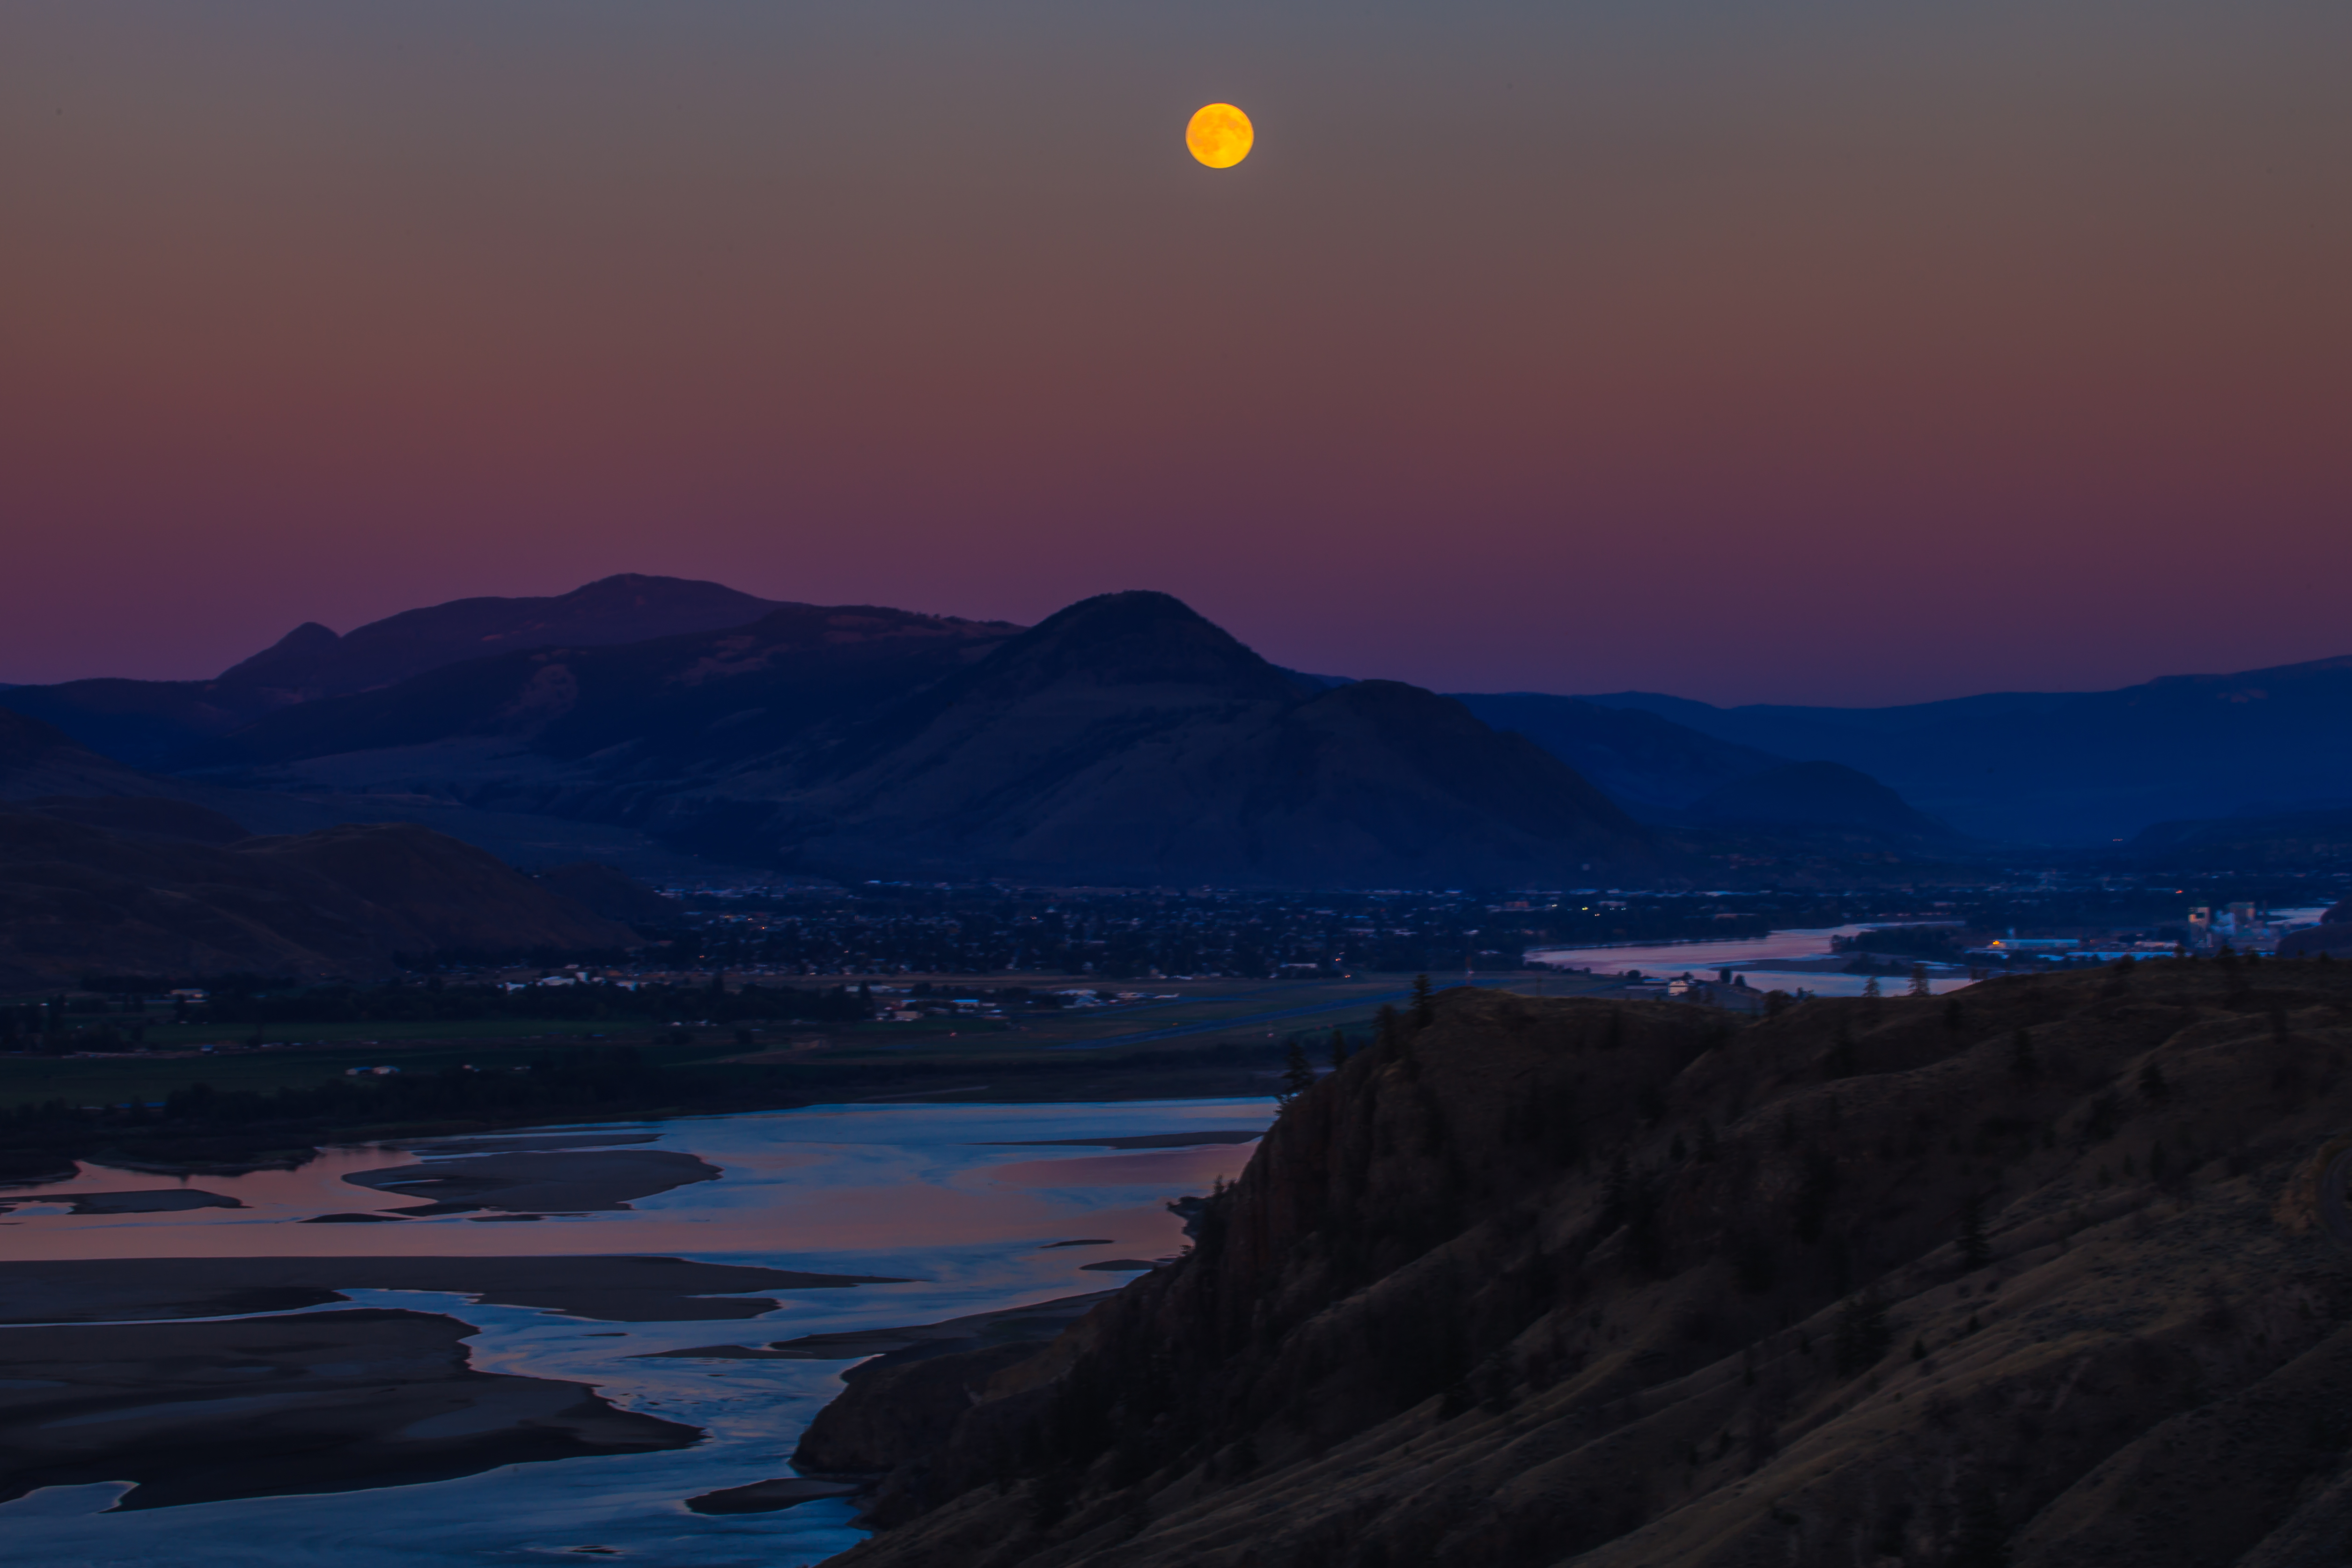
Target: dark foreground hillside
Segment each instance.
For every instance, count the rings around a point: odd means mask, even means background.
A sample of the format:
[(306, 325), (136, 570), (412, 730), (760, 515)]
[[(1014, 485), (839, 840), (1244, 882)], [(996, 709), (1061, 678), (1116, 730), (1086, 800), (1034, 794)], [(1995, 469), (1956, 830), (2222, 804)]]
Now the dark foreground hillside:
[(634, 931), (529, 879), (479, 849), (412, 823), (351, 824), (295, 836), (252, 837), (226, 817), (184, 802), (130, 797), (55, 797), (0, 809), (0, 989), (57, 984), (89, 973), (159, 975), (245, 972), (317, 977), (388, 975), (398, 954), (617, 948), (636, 941)]
[(938, 1399), (958, 1362), (930, 1362), (921, 1407), (883, 1408), (899, 1377), (864, 1377), (827, 1414), (799, 1462), (821, 1469), (828, 1433), (898, 1461), (875, 1505), (884, 1532), (840, 1560), (848, 1568), (954, 1563), (1213, 1568), (1506, 1568), (1524, 1564), (2295, 1564), (2345, 1562), (2352, 1512), (2352, 1259), (2331, 1237), (2318, 1186), (2352, 1117), (2352, 964), (2197, 962), (1987, 984), (1954, 998), (1809, 1003), (1746, 1027), (1705, 1009), (1446, 993), (1425, 1026), (1408, 1021), (1286, 1112), (1235, 1187), (1211, 1201), (1188, 1258), (1139, 1280), (1039, 1352), (968, 1352), (960, 1398)]

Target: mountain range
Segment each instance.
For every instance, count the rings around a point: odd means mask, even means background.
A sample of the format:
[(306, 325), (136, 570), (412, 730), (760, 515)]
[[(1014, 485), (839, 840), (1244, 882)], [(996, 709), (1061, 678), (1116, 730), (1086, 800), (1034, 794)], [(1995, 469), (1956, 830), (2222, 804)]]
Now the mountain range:
[(193, 744), (178, 757), (182, 777), (276, 788), (446, 793), (477, 806), (631, 824), (681, 845), (817, 875), (1171, 883), (1554, 882), (1654, 869), (1658, 857), (1644, 830), (1557, 759), (1523, 739), (1494, 731), (1445, 699), (1389, 682), (1318, 685), (1278, 669), (1168, 595), (1135, 592), (1085, 600), (1030, 630), (871, 607), (784, 606), (741, 628), (612, 647), (539, 648), (456, 664), (375, 691), (289, 706), (231, 735)]
[(2171, 676), (2116, 690), (2077, 693), (1998, 693), (1930, 703), (1867, 710), (1759, 705), (1726, 709), (1654, 693), (1623, 692), (1583, 698), (1591, 706), (1658, 717), (1722, 742), (1793, 758), (1838, 762), (1866, 773), (1963, 832), (1986, 839), (2095, 844), (2126, 840), (2159, 822), (2352, 806), (2352, 656), (2230, 674)]
[(208, 681), (175, 681), (95, 679), (44, 686), (11, 687), (7, 707), (51, 722), (96, 750), (139, 767), (166, 766), (199, 739), (232, 732), (284, 706), (388, 686), (445, 666), (512, 650), (562, 643), (581, 647), (624, 643), (744, 624), (778, 605), (715, 584), (625, 574), (597, 581), (564, 595), (535, 598), (475, 597), (397, 614), (341, 636), (316, 623), (304, 623), (272, 646)]
[[(309, 624), (210, 681), (90, 680), (1, 689), (0, 795), (179, 795), (272, 832), (350, 818), (404, 815), (538, 865), (678, 852), (821, 877), (1170, 884), (1558, 885), (1701, 876), (1707, 846), (1773, 837), (1812, 856), (1946, 859), (1983, 849), (1970, 839), (2114, 842), (2158, 822), (2217, 815), (2278, 796), (2326, 797), (2352, 761), (2352, 659), (2234, 677), (2177, 678), (2116, 693), (2003, 695), (1897, 709), (1717, 708), (1657, 695), (1434, 694), (1398, 683), (1307, 675), (1276, 667), (1167, 595), (1100, 595), (1030, 627), (876, 607), (765, 601), (718, 584), (630, 574), (550, 598), (472, 599), (394, 616), (341, 636)], [(630, 841), (612, 854), (573, 840), (585, 832)]]

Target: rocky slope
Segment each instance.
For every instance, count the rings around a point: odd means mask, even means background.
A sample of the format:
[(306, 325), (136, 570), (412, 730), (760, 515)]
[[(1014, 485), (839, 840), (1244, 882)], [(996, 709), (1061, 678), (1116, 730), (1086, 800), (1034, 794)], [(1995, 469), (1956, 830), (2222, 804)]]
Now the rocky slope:
[(1992, 982), (1950, 998), (1807, 1003), (1750, 1025), (1705, 1009), (1452, 993), (1316, 1087), (1282, 1117), (1235, 1187), (1213, 1198), (1188, 1258), (1136, 1282), (1034, 1357), (969, 1369), (967, 1410), (904, 1441), (874, 1508), (882, 1533), (839, 1560), (845, 1568), (1113, 1564), (1125, 1568), (1507, 1568), (1540, 1564), (2169, 1564), (2338, 1563), (2352, 1531), (2352, 1279), (2336, 1162), (2352, 1113), (2352, 965), (2327, 962), (2192, 963)]

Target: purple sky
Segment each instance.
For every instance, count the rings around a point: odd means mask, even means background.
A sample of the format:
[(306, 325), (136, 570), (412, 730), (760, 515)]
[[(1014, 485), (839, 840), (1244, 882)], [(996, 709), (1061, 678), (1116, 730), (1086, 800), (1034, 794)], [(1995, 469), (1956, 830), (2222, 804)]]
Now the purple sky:
[[(9, 566), (0, 680), (211, 674), (309, 617), (335, 626), (467, 594), (559, 592), (616, 570), (709, 577), (765, 595), (1029, 620), (1107, 588), (1166, 588), (1286, 664), (1462, 689), (1664, 689), (1720, 701), (1898, 702), (2001, 688), (2073, 689), (2351, 653), (2342, 588), (2352, 569), (2352, 9), (2335, 0), (1869, 4), (1010, 5), (235, 0), (196, 7), (36, 0), (0, 14), (0, 517)], [(1258, 146), (1236, 169), (1206, 171), (1184, 154), (1185, 118), (1217, 99), (1251, 113)]]

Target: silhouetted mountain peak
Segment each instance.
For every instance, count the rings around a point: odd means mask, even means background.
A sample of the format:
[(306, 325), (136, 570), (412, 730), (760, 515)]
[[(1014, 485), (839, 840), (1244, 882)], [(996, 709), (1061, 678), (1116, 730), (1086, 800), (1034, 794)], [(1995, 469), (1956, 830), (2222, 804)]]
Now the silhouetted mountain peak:
[(1066, 607), (1002, 647), (974, 671), (972, 692), (1029, 690), (1071, 679), (1096, 687), (1181, 686), (1207, 689), (1206, 695), (1247, 700), (1288, 700), (1303, 694), (1297, 683), (1228, 633), (1171, 595), (1151, 591), (1129, 591), (1096, 595)]
[(560, 595), (545, 597), (474, 597), (406, 611), (362, 626), (339, 639), (325, 627), (307, 623), (273, 647), (226, 672), (223, 680), (298, 690), (305, 698), (341, 695), (385, 686), (433, 669), (499, 653), (553, 646), (600, 647), (734, 627), (789, 606), (709, 582), (624, 573), (600, 579)]
[(304, 622), (268, 648), (230, 668), (217, 678), (221, 683), (299, 689), (311, 681), (320, 660), (341, 643), (341, 637), (330, 628), (316, 622)]
[(544, 601), (551, 609), (603, 605), (681, 609), (710, 605), (731, 613), (747, 605), (770, 606), (776, 602), (760, 600), (715, 582), (625, 572), (599, 579)]

